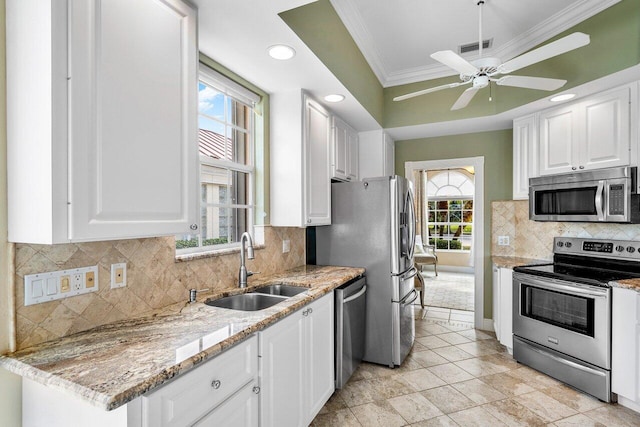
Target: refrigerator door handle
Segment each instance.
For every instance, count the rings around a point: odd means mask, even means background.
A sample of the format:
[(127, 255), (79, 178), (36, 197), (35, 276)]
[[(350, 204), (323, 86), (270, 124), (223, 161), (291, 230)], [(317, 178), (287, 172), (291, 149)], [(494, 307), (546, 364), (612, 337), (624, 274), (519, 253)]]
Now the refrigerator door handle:
[(416, 218), (414, 206), (414, 201), (412, 193), (411, 188), (408, 188), (407, 199), (407, 210), (408, 216), (407, 223), (409, 234), (409, 239), (408, 258), (413, 260), (415, 250), (416, 230)]
[(418, 271), (416, 267), (414, 266), (408, 270), (398, 275), (402, 281), (403, 280), (409, 279), (415, 277), (418, 273)]
[[(411, 304), (418, 298), (418, 294), (416, 290), (415, 289), (411, 289), (413, 290), (408, 294), (399, 302), (401, 304), (399, 305), (405, 306)], [(410, 301), (406, 301), (412, 296), (413, 296)]]

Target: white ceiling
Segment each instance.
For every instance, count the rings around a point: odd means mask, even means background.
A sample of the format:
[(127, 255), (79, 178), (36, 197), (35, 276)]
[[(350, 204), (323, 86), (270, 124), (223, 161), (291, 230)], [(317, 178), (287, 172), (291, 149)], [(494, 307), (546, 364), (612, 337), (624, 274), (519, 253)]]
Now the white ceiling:
[[(359, 131), (379, 129), (379, 125), (339, 81), (283, 21), (277, 13), (307, 4), (312, 0), (193, 0), (199, 9), (199, 48), (206, 55), (269, 93), (305, 89), (318, 99), (329, 93), (343, 93), (346, 101), (336, 104), (324, 104)], [(456, 49), (458, 44), (478, 41), (478, 12), (475, 0), (330, 0), (383, 85), (387, 86), (451, 75), (451, 71), (434, 63), (429, 54), (438, 50)], [(619, 1), (615, 0), (485, 0), (483, 11), (483, 38), (494, 37), (494, 46), (487, 54), (506, 60), (525, 51)], [(392, 137), (405, 139), (416, 138), (442, 132), (438, 123), (390, 130)], [(267, 48), (277, 42), (293, 46), (297, 53), (291, 61), (278, 61), (268, 57)], [(472, 119), (467, 131), (495, 126), (499, 121), (491, 117)], [(447, 129), (461, 129), (448, 123)]]
[[(430, 58), (431, 53), (442, 50), (458, 51), (458, 45), (479, 42), (479, 8), (477, 0), (403, 0), (399, 1), (343, 0), (330, 0), (380, 81), (386, 87), (453, 75), (453, 71)], [(493, 39), (492, 48), (483, 51), (483, 56), (494, 56), (506, 61), (526, 51), (618, 2), (620, 0), (485, 0), (482, 6), (482, 39)], [(462, 56), (469, 60), (478, 58), (477, 51)]]

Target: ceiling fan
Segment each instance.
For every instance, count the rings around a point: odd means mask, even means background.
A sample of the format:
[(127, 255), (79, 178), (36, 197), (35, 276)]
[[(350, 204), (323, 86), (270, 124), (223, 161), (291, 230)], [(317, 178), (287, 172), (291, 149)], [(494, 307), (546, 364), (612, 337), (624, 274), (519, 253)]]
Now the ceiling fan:
[[(590, 43), (590, 38), (587, 34), (576, 32), (503, 63), (496, 57), (482, 57), (482, 7), (486, 1), (483, 0), (476, 1), (479, 8), (479, 59), (469, 62), (451, 50), (438, 51), (429, 56), (460, 73), (460, 82), (456, 82), (426, 89), (393, 98), (394, 101), (400, 101), (448, 88), (453, 88), (468, 84), (473, 85), (464, 91), (451, 108), (451, 110), (457, 110), (466, 107), (478, 91), (486, 87), (492, 82), (499, 85), (550, 91), (558, 89), (566, 84), (566, 80), (539, 77), (504, 75), (525, 67), (586, 45)], [(495, 77), (501, 74), (505, 76)]]

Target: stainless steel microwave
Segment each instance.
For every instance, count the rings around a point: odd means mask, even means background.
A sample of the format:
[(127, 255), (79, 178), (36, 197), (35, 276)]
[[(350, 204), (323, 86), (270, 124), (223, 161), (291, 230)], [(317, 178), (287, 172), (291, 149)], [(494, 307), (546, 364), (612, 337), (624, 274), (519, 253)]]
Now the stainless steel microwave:
[(529, 183), (529, 205), (530, 219), (538, 221), (608, 222), (619, 223), (640, 223), (640, 198), (636, 191), (637, 185), (637, 167), (620, 167), (530, 178)]

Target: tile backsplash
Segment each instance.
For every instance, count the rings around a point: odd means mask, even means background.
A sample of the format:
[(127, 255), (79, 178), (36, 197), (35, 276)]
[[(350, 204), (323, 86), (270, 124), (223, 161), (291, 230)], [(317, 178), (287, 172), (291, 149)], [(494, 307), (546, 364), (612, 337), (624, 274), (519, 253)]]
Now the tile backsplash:
[[(236, 287), (239, 262), (239, 252), (224, 255), (179, 262), (175, 262), (174, 237), (153, 238), (54, 245), (16, 244), (15, 254), (16, 312), (16, 340), (18, 349), (119, 320), (131, 319), (156, 312), (165, 307), (187, 300), (189, 288), (210, 289), (213, 293)], [(24, 307), (24, 275), (86, 266), (99, 265), (99, 292)], [(305, 264), (305, 229), (294, 228), (264, 227), (265, 249), (255, 250), (255, 260), (247, 260), (247, 269), (267, 274), (292, 268)], [(110, 265), (122, 262), (127, 262), (127, 287), (110, 290)], [(291, 241), (290, 252), (282, 254), (282, 242), (285, 238)]]
[[(553, 238), (557, 236), (603, 238), (625, 240), (640, 240), (640, 224), (613, 224), (566, 222), (537, 222), (529, 219), (529, 209), (528, 200), (492, 201), (492, 235), (491, 254), (495, 256), (511, 256), (550, 260), (553, 256)], [(498, 236), (509, 236), (510, 244), (506, 246), (498, 246)]]

